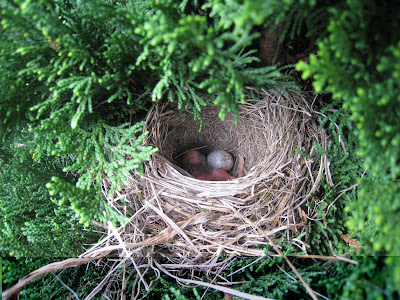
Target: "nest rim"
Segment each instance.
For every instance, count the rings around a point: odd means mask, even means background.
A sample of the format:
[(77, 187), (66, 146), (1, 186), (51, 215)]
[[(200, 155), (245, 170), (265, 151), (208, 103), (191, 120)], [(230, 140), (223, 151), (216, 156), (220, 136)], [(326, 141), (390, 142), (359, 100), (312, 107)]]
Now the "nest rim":
[[(128, 183), (119, 195), (129, 204), (133, 212), (127, 215), (131, 220), (121, 238), (124, 244), (123, 248), (135, 249), (136, 257), (162, 256), (175, 265), (203, 266), (221, 256), (223, 252), (234, 255), (265, 256), (265, 252), (257, 247), (277, 242), (284, 235), (287, 242), (292, 243), (304, 251), (308, 246), (305, 241), (293, 239), (306, 230), (310, 212), (303, 209), (303, 204), (311, 199), (310, 195), (318, 189), (321, 175), (328, 170), (326, 157), (322, 157), (320, 161), (312, 161), (294, 151), (296, 145), (303, 152), (311, 156), (316, 153), (312, 144), (315, 139), (325, 148), (328, 138), (323, 130), (319, 131), (305, 93), (291, 90), (289, 96), (273, 91), (262, 91), (259, 99), (248, 99), (245, 104), (239, 105), (239, 123), (244, 116), (257, 117), (263, 126), (256, 127), (262, 138), (268, 136), (265, 129), (272, 125), (271, 120), (278, 120), (284, 116), (289, 128), (273, 127), (280, 131), (280, 142), (286, 142), (282, 137), (297, 138), (296, 142), (292, 141), (290, 147), (282, 148), (280, 153), (273, 150), (283, 143), (271, 143), (268, 155), (263, 155), (261, 159), (251, 161), (245, 168), (249, 171), (243, 177), (228, 181), (201, 181), (194, 178), (179, 166), (176, 154), (191, 143), (184, 140), (199, 133), (194, 131), (187, 137), (173, 131), (177, 128), (189, 128), (179, 123), (190, 124), (192, 129), (199, 125), (192, 115), (182, 112), (180, 116), (160, 103), (155, 103), (149, 111), (144, 130), (150, 132), (143, 144), (155, 146), (159, 149), (144, 166), (145, 175), (142, 179), (136, 171), (126, 176)], [(213, 117), (218, 115), (217, 107), (207, 107), (201, 111), (206, 114), (209, 109)], [(179, 144), (181, 148), (167, 147), (168, 143)], [(305, 136), (308, 141), (304, 144), (298, 141)], [(240, 129), (249, 136), (248, 129)], [(268, 251), (268, 255), (277, 255), (272, 251)], [(248, 145), (248, 140), (238, 142)], [(245, 154), (239, 150), (234, 155)], [(227, 118), (232, 123), (232, 115)], [(169, 126), (170, 122), (179, 124)], [(227, 141), (232, 139), (229, 135)]]

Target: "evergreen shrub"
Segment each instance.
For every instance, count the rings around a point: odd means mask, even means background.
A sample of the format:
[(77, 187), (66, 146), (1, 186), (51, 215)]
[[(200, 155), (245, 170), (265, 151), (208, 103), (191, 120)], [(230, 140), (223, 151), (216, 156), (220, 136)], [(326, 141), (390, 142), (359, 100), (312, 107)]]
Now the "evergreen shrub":
[(135, 1), (111, 3), (104, 0), (76, 1), (1, 1), (2, 45), (0, 59), (2, 70), (0, 77), (3, 85), (10, 88), (1, 90), (1, 116), (3, 120), (2, 137), (6, 137), (16, 130), (25, 129), (33, 133), (35, 159), (47, 159), (52, 156), (73, 158), (63, 171), (73, 173), (77, 180), (71, 184), (57, 176), (47, 185), (52, 195), (60, 195), (60, 204), (68, 205), (77, 212), (82, 223), (88, 225), (93, 218), (105, 222), (112, 219), (121, 223), (127, 221), (107, 205), (101, 193), (101, 182), (103, 172), (112, 180), (114, 189), (125, 183), (123, 174), (134, 170), (143, 175), (142, 161), (147, 160), (157, 149), (140, 145), (147, 133), (142, 131), (141, 117), (151, 102), (162, 98), (177, 102), (179, 107), (192, 112), (195, 118), (200, 118), (201, 106), (212, 102), (221, 107), (220, 117), (224, 118), (228, 111), (237, 111), (238, 101), (244, 101), (246, 84), (265, 87), (283, 88), (295, 85), (275, 67), (252, 67), (258, 59), (254, 55), (254, 50), (245, 50), (257, 36), (248, 31), (235, 33), (222, 26), (223, 19), (218, 17), (212, 19), (195, 3), (170, 1)]
[[(399, 4), (369, 0), (343, 0), (332, 2), (319, 0), (251, 1), (171, 1), (44, 0), (40, 1), (6, 0), (0, 2), (1, 15), (0, 40), (0, 136), (3, 143), (0, 154), (0, 219), (2, 223), (0, 250), (3, 255), (43, 255), (41, 248), (46, 247), (48, 254), (59, 256), (76, 255), (81, 249), (81, 242), (95, 239), (91, 232), (83, 233), (77, 222), (88, 225), (93, 218), (106, 222), (111, 219), (124, 223), (125, 219), (108, 205), (102, 192), (102, 173), (112, 179), (114, 189), (123, 184), (124, 172), (141, 172), (141, 162), (158, 150), (141, 146), (144, 134), (141, 121), (152, 101), (172, 100), (199, 120), (202, 106), (214, 103), (221, 107), (220, 118), (230, 111), (236, 112), (238, 103), (244, 99), (246, 85), (282, 89), (295, 85), (284, 69), (263, 65), (258, 59), (254, 45), (258, 37), (254, 26), (285, 25), (280, 41), (295, 48), (294, 39), (305, 37), (316, 40), (317, 51), (308, 62), (300, 61), (296, 67), (302, 74), (303, 79), (312, 78), (315, 92), (332, 95), (332, 103), (322, 111), (321, 125), (331, 134), (332, 140), (326, 153), (316, 146), (319, 155), (328, 154), (331, 164), (333, 188), (324, 180), (319, 194), (314, 195), (316, 221), (310, 225), (309, 240), (317, 253), (329, 253), (331, 247), (341, 253), (348, 251), (340, 240), (341, 233), (356, 237), (364, 248), (357, 254), (378, 255), (383, 257), (352, 257), (360, 261), (356, 267), (342, 262), (310, 266), (296, 260), (295, 265), (315, 290), (333, 299), (399, 299), (400, 263), (396, 256), (400, 249), (398, 220), (400, 204), (400, 117), (399, 75), (400, 42), (396, 29), (400, 26)], [(258, 269), (238, 273), (237, 280), (253, 281), (241, 287), (246, 291), (281, 298), (306, 295), (299, 284), (282, 275), (282, 269), (272, 269), (279, 261), (268, 264), (261, 262)], [(166, 293), (165, 299), (191, 297), (189, 292), (183, 295), (168, 278), (162, 278), (156, 294)], [(33, 284), (35, 295), (44, 294)], [(15, 272), (18, 265), (5, 263)], [(243, 268), (247, 262), (243, 259), (237, 268)], [(81, 288), (86, 292), (93, 286), (87, 285)], [(77, 290), (82, 286), (72, 281)], [(354, 179), (362, 177), (356, 186)]]
[[(350, 110), (352, 120), (355, 124), (354, 133), (358, 139), (357, 154), (364, 159), (364, 165), (368, 174), (360, 181), (358, 197), (348, 205), (347, 210), (352, 216), (347, 224), (351, 232), (361, 238), (366, 246), (364, 250), (369, 254), (390, 255), (386, 262), (391, 263), (395, 261), (392, 257), (399, 255), (400, 251), (400, 229), (397, 222), (400, 205), (400, 124), (399, 120), (400, 110), (400, 97), (397, 92), (399, 88), (400, 50), (399, 36), (394, 29), (400, 25), (399, 4), (383, 3), (371, 0), (365, 1), (348, 0), (330, 8), (330, 18), (326, 36), (319, 41), (317, 53), (310, 56), (309, 63), (302, 61), (297, 64), (297, 69), (301, 71), (304, 80), (312, 75), (315, 92), (331, 93), (334, 103)], [(394, 275), (400, 285), (400, 265), (396, 266)]]

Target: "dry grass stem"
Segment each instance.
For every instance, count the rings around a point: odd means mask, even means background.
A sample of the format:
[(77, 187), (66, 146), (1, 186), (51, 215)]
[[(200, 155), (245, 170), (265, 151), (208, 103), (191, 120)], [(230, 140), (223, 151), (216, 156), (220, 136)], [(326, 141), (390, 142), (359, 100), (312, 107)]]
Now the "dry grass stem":
[[(145, 177), (141, 178), (135, 171), (126, 175), (128, 183), (122, 190), (114, 191), (114, 197), (107, 200), (117, 209), (132, 220), (123, 228), (115, 229), (109, 236), (86, 253), (100, 253), (111, 250), (119, 250), (121, 256), (129, 255), (140, 262), (149, 257), (163, 257), (172, 264), (191, 265), (200, 265), (212, 258), (219, 257), (224, 253), (232, 253), (236, 255), (259, 256), (266, 255), (257, 247), (275, 243), (285, 234), (285, 239), (305, 251), (309, 245), (295, 237), (304, 232), (312, 213), (304, 209), (304, 204), (313, 200), (311, 196), (318, 189), (322, 176), (326, 176), (327, 182), (331, 184), (328, 159), (323, 155), (320, 161), (313, 161), (297, 153), (296, 149), (315, 158), (314, 141), (326, 148), (328, 139), (324, 131), (318, 131), (306, 94), (292, 90), (289, 97), (272, 91), (263, 91), (258, 100), (248, 100), (246, 104), (240, 105), (237, 125), (234, 114), (228, 114), (224, 122), (218, 118), (219, 107), (205, 107), (202, 111), (203, 125), (199, 133), (200, 122), (193, 119), (192, 115), (156, 104), (149, 110), (145, 130), (150, 132), (144, 144), (158, 147), (159, 152), (153, 155), (150, 161), (145, 163)], [(239, 155), (244, 158), (247, 172), (243, 177), (230, 181), (211, 182), (197, 180), (181, 168), (182, 153), (195, 148), (206, 155), (214, 149), (229, 151), (237, 161), (231, 175), (237, 176)], [(108, 195), (111, 184), (109, 179), (104, 177), (104, 195)], [(278, 254), (271, 250), (270, 255)]]
[[(218, 118), (219, 108), (214, 106), (202, 108), (203, 125), (199, 133), (200, 122), (193, 119), (192, 115), (178, 109), (171, 104), (155, 104), (148, 113), (144, 130), (150, 132), (143, 145), (153, 145), (159, 149), (144, 166), (145, 174), (143, 179), (135, 170), (126, 175), (127, 184), (121, 189), (110, 193), (111, 180), (104, 175), (103, 182), (103, 193), (110, 205), (131, 220), (125, 227), (115, 228), (109, 223), (107, 236), (80, 256), (90, 259), (103, 256), (113, 251), (118, 254), (118, 262), (100, 284), (86, 299), (93, 298), (115, 274), (125, 278), (125, 273), (119, 273), (128, 265), (133, 265), (136, 271), (132, 293), (132, 300), (139, 296), (140, 286), (150, 287), (152, 283), (145, 282), (143, 273), (153, 272), (159, 276), (160, 270), (186, 284), (197, 284), (218, 289), (228, 294), (245, 296), (231, 289), (198, 281), (178, 278), (169, 272), (181, 269), (191, 269), (221, 278), (220, 273), (235, 257), (246, 256), (260, 257), (282, 255), (277, 243), (283, 238), (306, 253), (309, 246), (299, 235), (307, 230), (307, 223), (312, 219), (313, 211), (307, 210), (305, 203), (316, 200), (311, 197), (319, 188), (322, 176), (333, 186), (329, 168), (329, 162), (325, 154), (318, 160), (312, 143), (317, 142), (326, 150), (328, 138), (324, 130), (319, 132), (307, 93), (292, 90), (288, 96), (272, 91), (264, 91), (259, 94), (259, 99), (252, 99), (239, 106), (238, 121), (235, 125), (235, 114), (228, 114), (224, 122)], [(239, 157), (244, 157), (246, 171), (243, 177), (228, 181), (211, 182), (197, 180), (181, 168), (182, 153), (195, 148), (206, 155), (213, 150), (225, 150), (233, 155), (236, 164), (230, 174), (237, 177)], [(315, 295), (288, 259), (284, 257), (314, 299)], [(272, 246), (267, 254), (259, 247)]]
[[(228, 114), (224, 122), (218, 118), (219, 107), (207, 107), (202, 110), (203, 125), (200, 132), (200, 122), (193, 119), (192, 115), (167, 106), (173, 104), (155, 104), (148, 113), (145, 130), (150, 133), (143, 144), (157, 147), (160, 151), (153, 155), (150, 161), (144, 164), (145, 175), (142, 179), (136, 171), (126, 175), (127, 183), (120, 191), (114, 191), (109, 203), (131, 220), (125, 227), (114, 228), (109, 224), (107, 237), (84, 253), (83, 258), (115, 251), (119, 252), (120, 268), (129, 263), (137, 269), (131, 298), (135, 299), (142, 284), (147, 290), (151, 284), (144, 281), (143, 274), (152, 270), (159, 276), (159, 270), (170, 275), (183, 284), (199, 284), (206, 286), (204, 282), (178, 278), (169, 272), (183, 269), (204, 272), (209, 275), (213, 274), (213, 280), (220, 279), (229, 282), (219, 275), (235, 257), (246, 256), (260, 257), (283, 256), (277, 244), (284, 234), (284, 239), (306, 253), (309, 246), (299, 235), (306, 230), (314, 211), (305, 209), (305, 203), (316, 200), (310, 196), (318, 190), (323, 175), (332, 187), (328, 158), (324, 155), (318, 160), (309, 159), (317, 156), (312, 142), (317, 142), (326, 150), (328, 138), (324, 131), (319, 131), (306, 94), (296, 91), (287, 96), (271, 91), (263, 91), (258, 99), (248, 100), (246, 104), (240, 105), (237, 125), (234, 114)], [(230, 152), (236, 160), (231, 175), (237, 176), (239, 157), (244, 157), (246, 171), (243, 177), (230, 181), (214, 182), (197, 180), (181, 168), (182, 154), (191, 149), (197, 149), (206, 155), (213, 150), (224, 150)], [(317, 297), (286, 257), (287, 262), (313, 298)], [(103, 189), (104, 196), (109, 195), (111, 184), (110, 179), (104, 176)], [(218, 285), (207, 284), (228, 294), (234, 292)], [(267, 254), (258, 247), (273, 246)], [(306, 154), (309, 158), (299, 154), (296, 150)], [(229, 258), (222, 261), (223, 255)]]

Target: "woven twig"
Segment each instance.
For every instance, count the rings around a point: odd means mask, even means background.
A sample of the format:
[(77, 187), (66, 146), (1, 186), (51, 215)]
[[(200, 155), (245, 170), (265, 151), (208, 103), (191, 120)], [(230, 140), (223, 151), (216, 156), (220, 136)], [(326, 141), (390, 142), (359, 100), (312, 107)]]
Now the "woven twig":
[[(121, 256), (129, 255), (136, 258), (154, 256), (164, 257), (173, 265), (201, 265), (219, 257), (224, 253), (254, 256), (266, 255), (257, 246), (270, 244), (264, 235), (277, 243), (284, 233), (285, 239), (305, 251), (308, 245), (298, 239), (291, 241), (307, 228), (308, 212), (303, 209), (305, 203), (312, 200), (310, 194), (318, 189), (322, 174), (326, 174), (329, 183), (329, 163), (325, 155), (317, 162), (297, 154), (296, 149), (311, 156), (315, 156), (314, 141), (326, 148), (327, 140), (326, 132), (318, 130), (306, 97), (302, 92), (291, 91), (289, 96), (264, 91), (258, 100), (249, 100), (240, 106), (237, 125), (234, 114), (229, 114), (224, 122), (218, 118), (219, 107), (207, 107), (202, 110), (203, 126), (199, 133), (200, 122), (194, 120), (193, 116), (183, 111), (178, 112), (156, 103), (149, 111), (145, 130), (150, 132), (144, 144), (158, 147), (159, 151), (144, 165), (145, 173), (144, 179), (136, 173), (126, 174), (128, 184), (121, 190), (114, 193), (114, 198), (108, 201), (132, 220), (126, 227), (117, 229), (118, 234), (110, 232), (109, 237), (87, 252), (92, 253), (121, 249)], [(217, 182), (202, 181), (195, 179), (180, 167), (181, 153), (197, 147), (204, 155), (215, 149), (229, 151), (236, 159), (236, 165), (231, 174), (236, 177), (239, 154), (244, 158), (247, 172), (244, 176), (231, 181)], [(109, 180), (104, 178), (104, 194), (108, 196)]]

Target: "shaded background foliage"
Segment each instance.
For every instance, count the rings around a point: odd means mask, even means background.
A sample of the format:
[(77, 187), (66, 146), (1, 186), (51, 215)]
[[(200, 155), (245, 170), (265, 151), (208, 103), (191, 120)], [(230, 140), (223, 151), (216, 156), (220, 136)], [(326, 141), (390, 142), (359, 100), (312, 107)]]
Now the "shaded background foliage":
[(68, 178), (68, 175), (62, 172), (62, 167), (67, 159), (50, 159), (39, 163), (33, 160), (31, 154), (26, 152), (26, 148), (21, 144), (20, 149), (10, 148), (0, 150), (0, 165), (1, 169), (0, 176), (0, 216), (2, 223), (0, 234), (1, 239), (0, 252), (2, 256), (12, 256), (20, 258), (25, 256), (36, 257), (69, 257), (79, 255), (84, 249), (83, 244), (97, 239), (98, 235), (90, 229), (83, 231), (78, 219), (73, 210), (68, 207), (59, 207), (57, 197), (50, 197), (46, 187), (52, 176), (58, 175), (63, 178)]
[[(400, 209), (400, 142), (399, 101), (400, 40), (397, 30), (400, 20), (400, 5), (369, 0), (323, 1), (319, 0), (243, 1), (111, 1), (101, 0), (79, 1), (8, 1), (1, 1), (0, 56), (0, 133), (2, 140), (0, 156), (0, 218), (2, 223), (0, 249), (2, 256), (44, 256), (42, 249), (46, 247), (48, 256), (60, 257), (80, 254), (83, 243), (99, 238), (90, 229), (82, 230), (93, 219), (124, 223), (125, 219), (107, 205), (101, 191), (101, 176), (104, 171), (113, 181), (113, 189), (123, 182), (123, 173), (134, 170), (140, 174), (142, 165), (156, 150), (139, 145), (146, 133), (141, 132), (143, 116), (153, 101), (166, 100), (177, 102), (179, 107), (192, 113), (194, 118), (200, 118), (201, 107), (213, 103), (221, 107), (220, 116), (222, 120), (228, 111), (236, 111), (239, 103), (246, 98), (246, 85), (267, 88), (312, 87), (315, 93), (323, 94), (323, 102), (314, 104), (320, 108), (320, 124), (332, 137), (327, 152), (331, 165), (334, 188), (324, 183), (311, 205), (317, 221), (311, 222), (307, 238), (313, 253), (343, 254), (351, 250), (341, 239), (341, 235), (354, 236), (363, 247), (356, 255), (378, 255), (382, 257), (355, 257), (360, 263), (354, 267), (341, 262), (326, 264), (296, 260), (295, 264), (314, 289), (331, 298), (397, 299), (400, 287), (400, 262), (396, 257), (400, 252), (399, 228), (397, 224)], [(281, 271), (287, 267), (277, 259), (267, 264), (258, 264), (258, 269), (240, 272), (235, 279), (252, 282), (239, 287), (244, 291), (274, 298), (305, 297), (303, 286)], [(259, 58), (260, 32), (270, 34), (279, 32), (280, 66), (272, 66)], [(178, 299), (196, 296), (191, 290), (179, 291), (173, 281), (165, 277), (148, 294)], [(7, 284), (14, 282), (21, 275), (13, 272), (25, 262), (6, 261), (2, 270), (9, 275)], [(82, 283), (70, 281), (71, 286), (84, 290)], [(235, 268), (239, 269), (249, 263), (242, 259)], [(323, 154), (322, 148), (316, 145), (317, 155)], [(296, 72), (289, 63), (296, 63)]]

